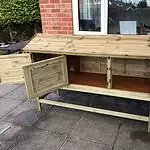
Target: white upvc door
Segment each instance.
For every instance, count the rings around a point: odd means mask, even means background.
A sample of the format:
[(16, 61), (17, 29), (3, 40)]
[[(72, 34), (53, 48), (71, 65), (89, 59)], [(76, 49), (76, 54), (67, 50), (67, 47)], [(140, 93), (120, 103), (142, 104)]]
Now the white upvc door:
[[(77, 35), (105, 35), (107, 34), (108, 24), (108, 0), (72, 0), (73, 8), (73, 18), (74, 34)], [(86, 24), (86, 27), (87, 26), (89, 22), (89, 26), (96, 26), (89, 30), (86, 30), (86, 28), (82, 29), (81, 24)], [(97, 11), (98, 15), (96, 16), (94, 16), (95, 10)]]

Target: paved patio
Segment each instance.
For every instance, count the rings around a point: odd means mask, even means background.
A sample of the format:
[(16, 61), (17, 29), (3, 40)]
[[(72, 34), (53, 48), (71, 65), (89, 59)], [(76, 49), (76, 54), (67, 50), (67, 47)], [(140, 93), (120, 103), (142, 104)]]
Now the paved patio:
[[(143, 122), (125, 119), (103, 115), (85, 112), (62, 108), (56, 107), (52, 107), (47, 105), (43, 105), (43, 109), (42, 113), (37, 112), (34, 107), (36, 107), (34, 102), (28, 102), (27, 99), (24, 86), (22, 85), (0, 85), (0, 150), (68, 150), (150, 150), (150, 134), (147, 133), (147, 124)], [(100, 96), (96, 95), (61, 91), (60, 97), (54, 93), (47, 96), (47, 99), (57, 99), (63, 101), (67, 101), (78, 104), (95, 106), (97, 107), (104, 108), (106, 107), (113, 110), (116, 109), (121, 110), (125, 112), (131, 112), (133, 111), (137, 114), (143, 114), (147, 115), (148, 109), (147, 104), (142, 102), (128, 101), (126, 102), (118, 98)], [(115, 103), (117, 99), (118, 103)]]

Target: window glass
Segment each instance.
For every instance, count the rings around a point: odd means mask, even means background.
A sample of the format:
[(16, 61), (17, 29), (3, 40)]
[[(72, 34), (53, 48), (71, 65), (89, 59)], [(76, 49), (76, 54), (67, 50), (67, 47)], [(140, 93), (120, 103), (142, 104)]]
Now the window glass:
[(111, 34), (131, 34), (145, 35), (150, 34), (150, 0), (109, 0), (108, 13), (108, 33)]
[(101, 31), (101, 0), (79, 0), (79, 30), (82, 31)]

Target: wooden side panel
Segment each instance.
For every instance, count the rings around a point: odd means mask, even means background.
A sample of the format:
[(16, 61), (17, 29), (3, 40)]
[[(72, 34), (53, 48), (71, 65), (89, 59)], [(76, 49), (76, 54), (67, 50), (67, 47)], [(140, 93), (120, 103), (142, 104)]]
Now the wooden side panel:
[[(150, 60), (144, 60), (126, 59), (112, 59), (112, 74), (115, 75), (131, 76), (135, 77), (139, 77), (150, 78)], [(95, 73), (99, 73), (106, 74), (107, 70), (107, 60), (106, 58), (92, 57), (81, 57), (80, 71), (83, 72)]]
[(143, 61), (137, 60), (127, 60), (126, 69), (126, 74), (129, 76), (147, 77), (150, 78), (150, 60), (141, 60)]
[(65, 56), (61, 56), (59, 57), (53, 58), (28, 65), (23, 67), (24, 70), (26, 87), (29, 99), (37, 97), (39, 97), (46, 94), (63, 86), (68, 84), (68, 76), (67, 69), (66, 58)]
[(105, 70), (103, 65), (105, 65), (106, 68), (106, 59), (107, 58), (103, 58), (101, 61), (101, 58), (97, 57), (81, 57), (80, 60), (80, 68), (81, 72), (91, 72), (95, 73), (106, 72), (106, 69)]
[(31, 61), (30, 54), (12, 54), (14, 55), (10, 55), (0, 56), (0, 82), (5, 83), (17, 83), (24, 82), (24, 78), (22, 66), (26, 65), (31, 64)]

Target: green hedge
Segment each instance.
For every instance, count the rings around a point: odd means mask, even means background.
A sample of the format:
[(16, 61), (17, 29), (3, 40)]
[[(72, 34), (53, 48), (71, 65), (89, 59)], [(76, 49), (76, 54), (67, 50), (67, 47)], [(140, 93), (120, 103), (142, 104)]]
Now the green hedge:
[(15, 24), (30, 24), (35, 23), (40, 21), (39, 3), (39, 1), (37, 0), (0, 0), (0, 26), (3, 27), (10, 27), (14, 25)]

